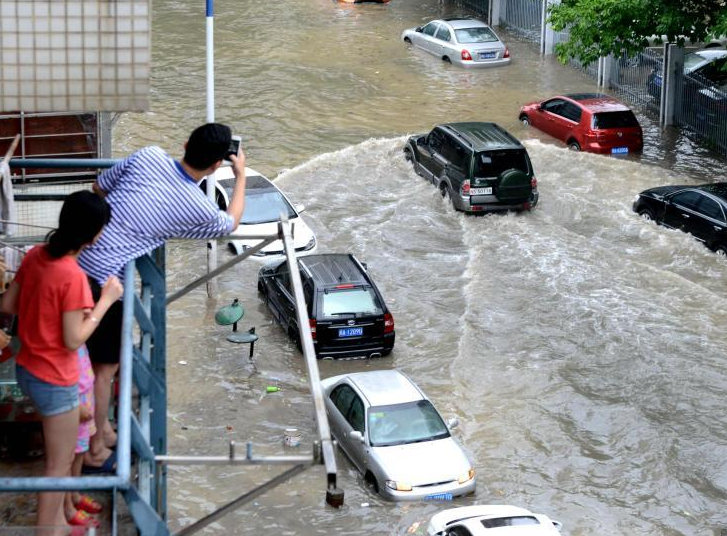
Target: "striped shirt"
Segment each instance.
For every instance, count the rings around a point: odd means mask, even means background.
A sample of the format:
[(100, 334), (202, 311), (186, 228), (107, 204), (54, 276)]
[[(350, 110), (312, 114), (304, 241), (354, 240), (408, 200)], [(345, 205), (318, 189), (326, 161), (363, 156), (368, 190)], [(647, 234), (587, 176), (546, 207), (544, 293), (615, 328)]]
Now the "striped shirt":
[(207, 198), (198, 185), (184, 170), (181, 165), (157, 147), (147, 147), (134, 153), (99, 176), (98, 184), (107, 194), (106, 198), (111, 208), (111, 219), (96, 243), (85, 248), (78, 259), (78, 263), (87, 274), (103, 285), (110, 275), (123, 276), (123, 269), (127, 262), (150, 252), (172, 237), (185, 238), (211, 238), (225, 236), (234, 230), (234, 220)]

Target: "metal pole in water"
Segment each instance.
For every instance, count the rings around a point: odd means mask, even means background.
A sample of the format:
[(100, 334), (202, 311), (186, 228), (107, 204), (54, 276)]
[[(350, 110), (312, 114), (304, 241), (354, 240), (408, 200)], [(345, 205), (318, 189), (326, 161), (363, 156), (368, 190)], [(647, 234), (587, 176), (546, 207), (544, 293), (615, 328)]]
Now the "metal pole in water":
[[(207, 87), (206, 102), (206, 114), (207, 122), (211, 123), (215, 121), (214, 105), (214, 41), (213, 37), (214, 17), (214, 0), (206, 0), (206, 83)], [(207, 243), (207, 273), (213, 272), (217, 265), (217, 243), (214, 239)], [(211, 201), (216, 204), (216, 181), (213, 176), (208, 176), (206, 183), (206, 194)], [(211, 278), (206, 285), (208, 297), (212, 298), (216, 296), (217, 292), (217, 281)]]

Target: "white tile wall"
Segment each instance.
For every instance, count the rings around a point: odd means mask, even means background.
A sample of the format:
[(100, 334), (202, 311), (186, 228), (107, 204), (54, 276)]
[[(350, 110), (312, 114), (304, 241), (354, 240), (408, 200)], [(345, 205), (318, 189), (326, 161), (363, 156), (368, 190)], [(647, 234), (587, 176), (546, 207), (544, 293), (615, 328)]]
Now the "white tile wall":
[(149, 108), (150, 0), (13, 0), (0, 0), (0, 110), (52, 111), (145, 111)]

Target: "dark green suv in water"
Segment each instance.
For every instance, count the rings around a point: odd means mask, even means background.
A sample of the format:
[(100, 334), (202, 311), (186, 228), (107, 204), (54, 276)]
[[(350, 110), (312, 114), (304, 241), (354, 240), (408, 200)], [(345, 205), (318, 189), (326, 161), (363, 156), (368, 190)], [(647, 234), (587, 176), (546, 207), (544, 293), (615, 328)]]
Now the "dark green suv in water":
[(530, 210), (538, 203), (537, 183), (527, 151), (519, 141), (497, 124), (481, 122), (443, 124), (435, 127), (429, 134), (413, 136), (408, 139), (404, 149), (405, 158), (412, 162), (416, 173), (425, 177), (438, 187), (443, 196), (450, 199), (455, 209), (467, 212), (479, 212), (509, 210)]

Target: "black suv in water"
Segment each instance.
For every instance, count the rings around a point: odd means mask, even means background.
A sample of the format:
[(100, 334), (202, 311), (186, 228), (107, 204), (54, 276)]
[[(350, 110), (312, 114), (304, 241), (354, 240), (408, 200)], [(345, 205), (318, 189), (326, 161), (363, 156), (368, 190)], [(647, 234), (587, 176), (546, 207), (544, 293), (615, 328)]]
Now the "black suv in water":
[(405, 158), (413, 163), (415, 172), (433, 182), (444, 196), (450, 199), (455, 209), (467, 212), (479, 212), (505, 210), (530, 210), (538, 203), (537, 183), (527, 151), (519, 141), (497, 124), (481, 122), (468, 122), (437, 125), (429, 134), (409, 137), (404, 149)]
[[(370, 279), (365, 265), (361, 263), (351, 254), (319, 254), (300, 257), (298, 261), (314, 344), (318, 358), (382, 357), (390, 353), (394, 345), (395, 337), (394, 320), (374, 282)], [(258, 278), (258, 289), (263, 296), (273, 314), (290, 337), (300, 345), (300, 341), (291, 282), (286, 259), (261, 267)]]

